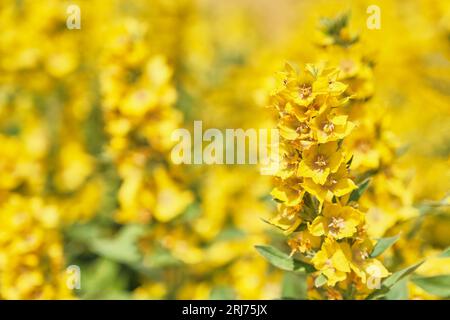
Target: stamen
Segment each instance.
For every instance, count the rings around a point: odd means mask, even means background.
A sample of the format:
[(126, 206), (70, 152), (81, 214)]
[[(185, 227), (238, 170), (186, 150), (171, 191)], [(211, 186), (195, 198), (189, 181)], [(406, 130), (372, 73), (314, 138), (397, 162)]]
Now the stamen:
[(327, 164), (327, 160), (326, 162), (327, 158), (323, 155), (318, 155), (315, 162), (314, 162), (316, 166), (320, 169), (326, 166)]
[(323, 126), (323, 131), (327, 133), (331, 133), (335, 128), (334, 124), (330, 122), (326, 122)]
[(304, 84), (299, 90), (300, 98), (303, 99), (307, 98), (311, 95), (312, 91), (312, 87), (309, 85)]
[(305, 134), (305, 133), (309, 132), (309, 126), (305, 123), (299, 123), (301, 124), (297, 127), (296, 131), (297, 133), (301, 133)]
[(332, 217), (331, 222), (328, 226), (329, 228), (329, 233), (334, 236), (336, 236), (340, 231), (342, 229), (345, 227), (345, 221), (343, 218), (339, 217), (340, 218)]

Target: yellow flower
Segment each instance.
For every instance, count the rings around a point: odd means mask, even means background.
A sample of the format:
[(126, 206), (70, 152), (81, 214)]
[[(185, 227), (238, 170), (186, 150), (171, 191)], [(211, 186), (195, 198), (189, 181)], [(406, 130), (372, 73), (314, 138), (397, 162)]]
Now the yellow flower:
[(299, 215), (300, 210), (301, 210), (299, 206), (293, 207), (288, 207), (279, 203), (278, 207), (278, 211), (277, 215), (267, 221), (269, 223), (283, 230), (285, 234), (289, 234), (295, 231), (295, 229), (303, 222)]
[(290, 247), (292, 251), (291, 250), (291, 255), (298, 251), (299, 252), (303, 253), (307, 253), (320, 247), (321, 242), (321, 238), (313, 235), (308, 231), (306, 230), (297, 233), (290, 239), (288, 240), (288, 244)]
[(157, 191), (156, 196), (156, 202), (154, 215), (157, 220), (164, 222), (171, 220), (183, 212), (186, 208), (193, 200), (193, 196), (191, 192), (187, 190), (182, 190), (163, 168), (161, 166), (155, 170), (154, 175), (155, 182)]
[(378, 289), (381, 283), (380, 284), (381, 279), (387, 277), (390, 273), (379, 260), (369, 257), (371, 250), (372, 252), (373, 247), (369, 240), (365, 238), (365, 240), (354, 243), (351, 248), (351, 261), (350, 266), (351, 268), (361, 280), (361, 282), (366, 284), (369, 289)]
[(385, 152), (383, 147), (377, 139), (376, 124), (365, 121), (359, 125), (349, 137), (345, 140), (344, 144), (349, 150), (353, 154), (353, 158), (351, 166), (351, 170), (361, 170), (374, 169), (378, 167), (381, 161), (381, 152)]
[(139, 287), (134, 290), (133, 295), (136, 299), (163, 299), (165, 296), (167, 292), (167, 286), (165, 283), (157, 282), (149, 282), (151, 283), (146, 283), (143, 285)]
[(150, 213), (149, 208), (153, 207), (155, 202), (153, 193), (148, 190), (146, 190), (144, 182), (144, 175), (140, 167), (129, 165), (125, 165), (123, 164), (120, 172), (123, 177), (123, 180), (118, 192), (118, 200), (120, 205), (120, 209), (115, 218), (120, 222), (123, 223), (130, 221), (147, 223), (150, 218)]
[(301, 187), (301, 185), (298, 179), (290, 179), (282, 182), (283, 184), (280, 183), (278, 187), (276, 187), (271, 191), (271, 195), (277, 200), (281, 202), (287, 206), (295, 206), (300, 204), (304, 195), (304, 191)]
[(0, 202), (0, 299), (59, 299), (70, 298), (72, 294), (66, 284), (64, 268), (64, 255), (61, 236), (59, 230), (61, 218), (58, 208), (45, 202), (41, 197), (26, 197), (12, 194)]
[(94, 168), (94, 162), (91, 156), (84, 151), (82, 145), (75, 141), (68, 141), (61, 148), (59, 163), (60, 169), (55, 178), (56, 179), (56, 183), (61, 190), (66, 191), (72, 191), (80, 187), (80, 186), (92, 172)]
[(350, 248), (347, 243), (339, 243), (327, 237), (322, 245), (321, 250), (315, 254), (311, 261), (316, 269), (326, 276), (327, 280), (327, 285), (334, 286), (338, 282), (345, 280), (349, 272), (351, 272), (349, 257)]
[(212, 288), (211, 289), (211, 284), (207, 282), (190, 281), (178, 289), (177, 296), (178, 299), (190, 299), (197, 300), (201, 299), (205, 300), (209, 298)]
[(315, 183), (311, 178), (304, 178), (302, 186), (305, 190), (316, 197), (321, 204), (325, 201), (331, 202), (333, 197), (333, 196), (340, 197), (345, 195), (349, 193), (353, 190), (357, 188), (356, 184), (348, 177), (348, 169), (346, 168), (346, 164), (342, 164), (339, 168), (335, 173), (331, 173), (327, 178), (323, 185)]
[(312, 140), (313, 136), (312, 137), (312, 132), (307, 122), (300, 121), (298, 118), (286, 112), (280, 119), (278, 126), (280, 133), (281, 137), (287, 140)]
[(282, 179), (285, 180), (296, 175), (298, 163), (300, 160), (299, 154), (296, 149), (292, 146), (286, 143), (280, 142), (279, 151), (280, 155), (279, 158), (274, 161), (272, 165), (277, 167), (273, 169), (274, 174), (273, 175)]
[(300, 106), (307, 106), (313, 102), (318, 93), (313, 90), (313, 86), (315, 79), (314, 75), (310, 71), (303, 72), (299, 75), (295, 69), (290, 65), (287, 62), (285, 66), (285, 71), (281, 73), (282, 79), (282, 84), (277, 88), (273, 94), (273, 97), (279, 102), (281, 102), (281, 104), (292, 101), (296, 104)]
[(353, 99), (366, 99), (372, 96), (374, 92), (374, 86), (372, 66), (370, 64), (370, 58), (365, 55), (360, 48), (353, 48), (349, 50), (340, 46), (333, 46), (328, 48), (325, 57), (331, 64), (339, 66), (340, 74), (339, 72), (338, 80), (348, 85), (346, 92), (346, 94), (351, 95)]
[(337, 69), (324, 69), (322, 65), (315, 65), (311, 64), (307, 65), (304, 71), (299, 74), (297, 72), (291, 65), (286, 64), (285, 71), (280, 74), (281, 84), (272, 93), (272, 102), (280, 107), (286, 106), (290, 101), (295, 106), (301, 107), (310, 106), (316, 98), (329, 95), (332, 96), (336, 96), (341, 94), (346, 90), (347, 86), (337, 80), (339, 72)]
[(348, 86), (343, 83), (338, 81), (339, 69), (335, 68), (330, 68), (322, 70), (319, 67), (319, 69), (315, 66), (308, 65), (307, 69), (308, 68), (312, 74), (318, 71), (318, 76), (313, 86), (313, 91), (317, 92), (317, 94), (326, 94), (332, 96), (338, 96), (345, 92)]
[(312, 235), (319, 236), (326, 235), (337, 240), (354, 235), (357, 230), (357, 226), (363, 223), (364, 217), (361, 212), (348, 206), (341, 206), (337, 204), (330, 204), (326, 203), (323, 209), (321, 216), (316, 217), (312, 223), (308, 227), (308, 228)]
[(193, 200), (193, 194), (188, 190), (184, 190), (171, 176), (164, 167), (160, 166), (156, 167), (151, 173), (151, 178), (148, 178), (141, 164), (133, 163), (136, 159), (131, 159), (132, 157), (123, 162), (119, 174), (124, 177), (119, 190), (119, 196), (120, 209), (117, 214), (116, 219), (121, 222), (126, 222), (131, 221), (145, 223), (153, 216), (157, 220), (161, 222), (167, 222), (180, 215)]
[(298, 176), (311, 178), (316, 183), (321, 184), (325, 183), (329, 174), (337, 171), (344, 158), (342, 153), (338, 149), (338, 144), (335, 142), (329, 142), (329, 143), (311, 146), (311, 147), (303, 152), (303, 158), (299, 165), (298, 172), (297, 171)]
[(348, 121), (348, 115), (339, 114), (334, 110), (327, 108), (320, 114), (312, 120), (312, 125), (314, 136), (319, 143), (324, 143), (332, 141), (336, 141), (344, 138), (351, 132), (354, 127), (353, 123)]

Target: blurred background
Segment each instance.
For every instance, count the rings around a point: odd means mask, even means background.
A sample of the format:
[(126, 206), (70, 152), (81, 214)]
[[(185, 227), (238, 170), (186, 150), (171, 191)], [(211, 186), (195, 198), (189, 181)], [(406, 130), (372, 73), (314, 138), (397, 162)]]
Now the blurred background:
[[(450, 245), (449, 185), (450, 177), (450, 2), (442, 0), (379, 1), (159, 0), (96, 0), (61, 1), (2, 0), (0, 7), (0, 299), (271, 299), (293, 294), (285, 284), (293, 280), (268, 265), (255, 251), (254, 245), (279, 241), (282, 235), (262, 221), (275, 213), (270, 177), (261, 176), (257, 167), (237, 165), (176, 166), (170, 162), (171, 134), (175, 128), (192, 128), (193, 120), (202, 120), (204, 128), (267, 128), (275, 125), (265, 106), (277, 71), (282, 70), (286, 61), (300, 65), (325, 58), (342, 67), (363, 62), (370, 66), (360, 93), (369, 101), (389, 143), (396, 146), (395, 173), (377, 184), (378, 201), (367, 198), (369, 231), (374, 238), (401, 232), (402, 238), (391, 251), (385, 263), (394, 269), (431, 256), (417, 272), (425, 275), (450, 274), (450, 258), (434, 256)], [(319, 23), (345, 16), (348, 21), (345, 31), (355, 42), (350, 51), (324, 50)], [(369, 30), (366, 25), (368, 5), (378, 5), (381, 13), (381, 29)], [(67, 29), (68, 7), (71, 3), (80, 7), (81, 29)], [(412, 283), (408, 283), (408, 298), (435, 298)], [(68, 266), (80, 268), (80, 288), (71, 288)]]

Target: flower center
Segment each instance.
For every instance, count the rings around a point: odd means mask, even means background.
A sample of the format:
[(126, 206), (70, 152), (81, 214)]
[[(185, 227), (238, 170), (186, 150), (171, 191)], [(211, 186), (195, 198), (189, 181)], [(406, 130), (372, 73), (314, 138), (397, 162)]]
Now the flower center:
[(341, 70), (348, 73), (349, 72), (353, 69), (354, 66), (354, 62), (352, 60), (348, 59), (345, 59), (341, 61), (340, 66)]
[(305, 134), (306, 133), (309, 131), (309, 126), (305, 123), (299, 123), (301, 124), (297, 127), (296, 132), (299, 133)]
[(370, 149), (370, 143), (368, 141), (364, 140), (359, 140), (356, 145), (359, 150), (364, 153), (368, 152)]
[(168, 189), (162, 189), (158, 194), (157, 199), (158, 203), (162, 204), (169, 204), (173, 202), (175, 198), (174, 199), (174, 195), (172, 191)]
[(325, 261), (325, 265), (327, 268), (333, 270), (331, 271), (335, 271), (335, 269), (332, 262), (331, 258), (330, 258)]
[(327, 164), (327, 158), (323, 155), (321, 155), (319, 154), (316, 159), (314, 163), (318, 169), (323, 169)]
[(365, 250), (361, 249), (354, 249), (353, 252), (353, 256), (355, 260), (355, 261), (360, 263), (367, 259), (369, 257), (369, 253)]
[(329, 134), (329, 133), (333, 132), (333, 131), (335, 128), (334, 124), (330, 122), (327, 122), (323, 124), (323, 131)]
[(367, 259), (369, 256), (368, 252), (364, 250), (360, 250), (360, 258), (363, 260)]
[(329, 177), (327, 180), (326, 185), (328, 187), (334, 187), (337, 183), (338, 181), (330, 176)]
[(136, 98), (139, 100), (145, 100), (148, 96), (148, 92), (145, 90), (139, 90), (136, 94)]
[(286, 209), (284, 210), (283, 210), (281, 214), (282, 218), (287, 219), (289, 221), (294, 221), (296, 218), (296, 212), (294, 210), (290, 210)]
[(299, 90), (299, 94), (301, 99), (303, 99), (307, 98), (311, 95), (312, 91), (312, 87), (309, 85), (303, 84), (301, 88)]
[(345, 221), (343, 218), (339, 217), (340, 218), (332, 217), (330, 224), (328, 225), (329, 229), (329, 233), (333, 236), (336, 236), (340, 231), (342, 229), (345, 227)]

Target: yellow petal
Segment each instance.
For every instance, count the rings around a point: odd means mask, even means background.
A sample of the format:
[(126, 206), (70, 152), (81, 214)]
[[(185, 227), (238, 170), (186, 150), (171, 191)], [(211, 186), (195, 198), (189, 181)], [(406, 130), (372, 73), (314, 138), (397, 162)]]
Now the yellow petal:
[(308, 229), (312, 235), (317, 236), (321, 236), (325, 234), (325, 230), (326, 222), (327, 221), (324, 217), (318, 216), (320, 217), (316, 217), (313, 222), (309, 225), (308, 224)]
[(340, 197), (349, 193), (358, 187), (356, 185), (351, 179), (346, 178), (346, 179), (339, 180), (333, 189), (333, 192), (335, 196)]
[(332, 263), (335, 268), (340, 271), (345, 272), (349, 272), (351, 271), (350, 267), (349, 262), (341, 249), (340, 249), (334, 253), (332, 257)]

